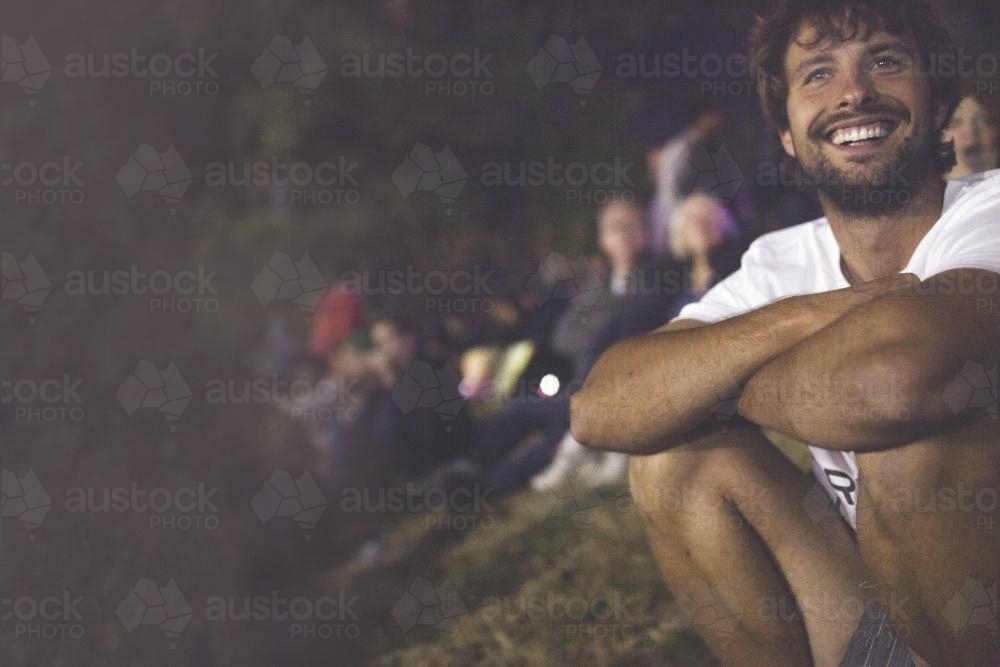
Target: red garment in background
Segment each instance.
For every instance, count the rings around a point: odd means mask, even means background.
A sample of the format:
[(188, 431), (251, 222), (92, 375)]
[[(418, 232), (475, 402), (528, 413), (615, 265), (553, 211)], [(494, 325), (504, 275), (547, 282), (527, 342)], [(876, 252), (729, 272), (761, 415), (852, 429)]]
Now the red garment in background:
[(360, 296), (346, 291), (341, 286), (333, 285), (322, 296), (314, 311), (309, 341), (309, 351), (315, 357), (325, 359), (356, 329), (360, 328), (364, 321), (364, 308)]

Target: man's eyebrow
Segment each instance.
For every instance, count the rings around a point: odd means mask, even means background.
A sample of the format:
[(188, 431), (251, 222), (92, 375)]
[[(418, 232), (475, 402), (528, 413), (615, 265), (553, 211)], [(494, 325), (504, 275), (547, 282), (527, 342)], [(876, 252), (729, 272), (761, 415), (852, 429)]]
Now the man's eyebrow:
[(870, 55), (876, 55), (891, 51), (900, 51), (910, 56), (914, 56), (914, 50), (904, 42), (900, 40), (888, 40), (875, 43), (866, 51)]
[(832, 58), (825, 52), (821, 52), (807, 58), (798, 65), (792, 73), (794, 78), (798, 78), (804, 70), (805, 70), (819, 64), (824, 63), (832, 62)]

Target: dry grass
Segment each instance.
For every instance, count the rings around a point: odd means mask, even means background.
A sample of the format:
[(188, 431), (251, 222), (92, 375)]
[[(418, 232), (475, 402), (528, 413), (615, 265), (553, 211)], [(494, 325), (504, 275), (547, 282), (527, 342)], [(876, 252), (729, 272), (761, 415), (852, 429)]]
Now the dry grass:
[[(583, 665), (716, 665), (699, 640), (683, 627), (683, 620), (673, 608), (645, 540), (640, 520), (623, 488), (601, 490), (601, 503), (588, 514), (542, 517), (547, 504), (526, 492), (494, 506), (494, 511), (465, 519), (492, 524), (457, 532), (427, 526), (427, 516), (411, 516), (395, 527), (386, 540), (386, 562), (378, 568), (360, 573), (354, 564), (324, 575), (323, 587), (349, 588), (368, 601), (364, 639), (372, 665), (506, 665), (574, 664)], [(404, 631), (392, 616), (391, 609), (418, 577), (440, 586), (449, 581), (467, 611), (456, 632), (443, 632), (430, 625), (417, 624)]]

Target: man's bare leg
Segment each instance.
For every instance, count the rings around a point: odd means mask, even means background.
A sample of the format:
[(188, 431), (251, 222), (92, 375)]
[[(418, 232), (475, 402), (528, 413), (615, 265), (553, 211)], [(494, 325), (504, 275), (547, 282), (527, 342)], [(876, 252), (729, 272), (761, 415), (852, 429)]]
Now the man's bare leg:
[(801, 503), (816, 484), (788, 461), (759, 432), (748, 428), (733, 428), (658, 455), (633, 458), (630, 469), (631, 490), (637, 506), (644, 517), (651, 546), (664, 577), (678, 599), (711, 605), (694, 613), (692, 626), (726, 665), (838, 665), (867, 600), (859, 552), (848, 527), (840, 517), (829, 514), (817, 522), (812, 521)]
[[(1000, 665), (996, 633), (996, 588), (1000, 567), (1000, 514), (996, 507), (1000, 476), (1000, 434), (996, 421), (985, 414), (944, 437), (896, 448), (858, 455), (860, 474), (858, 537), (864, 562), (876, 594), (902, 639), (934, 667)], [(972, 617), (970, 605), (963, 600), (973, 594), (988, 607)], [(988, 628), (991, 613), (994, 625)]]

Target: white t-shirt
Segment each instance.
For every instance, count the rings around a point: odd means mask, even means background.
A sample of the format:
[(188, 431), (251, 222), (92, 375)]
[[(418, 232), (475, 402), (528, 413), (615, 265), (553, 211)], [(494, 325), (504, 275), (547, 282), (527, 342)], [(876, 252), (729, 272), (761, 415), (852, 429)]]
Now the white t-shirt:
[[(698, 302), (686, 306), (675, 320), (690, 319), (713, 323), (739, 315), (787, 297), (832, 291), (850, 286), (840, 270), (840, 250), (826, 217), (764, 235), (753, 242), (743, 257), (740, 269), (719, 283)], [(1000, 273), (1000, 170), (994, 170), (947, 183), (941, 217), (919, 243), (903, 272), (914, 274), (923, 280), (952, 269), (973, 268)], [(811, 447), (814, 473), (852, 527), (856, 527), (856, 512), (858, 468), (854, 453)]]

